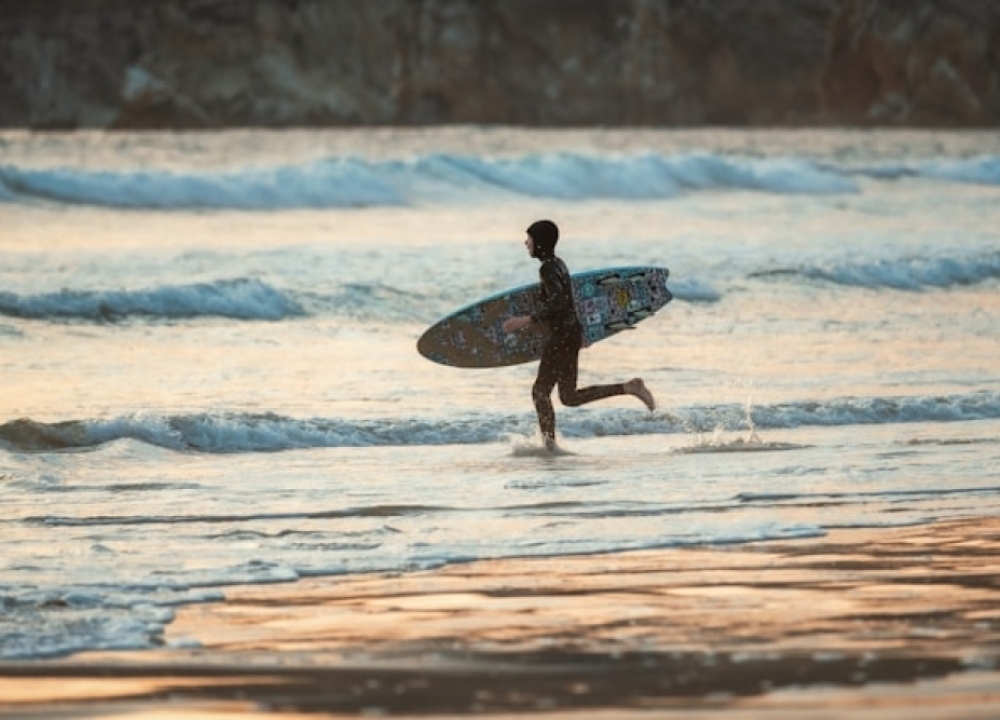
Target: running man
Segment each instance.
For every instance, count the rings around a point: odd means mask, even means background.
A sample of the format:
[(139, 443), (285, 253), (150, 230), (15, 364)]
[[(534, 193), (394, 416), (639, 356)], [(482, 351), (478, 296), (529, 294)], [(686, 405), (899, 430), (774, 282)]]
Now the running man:
[(552, 390), (558, 385), (560, 401), (566, 406), (575, 407), (613, 396), (631, 395), (641, 400), (650, 411), (655, 410), (655, 400), (641, 378), (635, 378), (623, 383), (578, 388), (578, 357), (583, 341), (583, 328), (577, 316), (569, 270), (563, 260), (554, 253), (559, 236), (558, 226), (550, 220), (538, 220), (527, 229), (525, 244), (530, 256), (540, 260), (541, 307), (530, 315), (512, 317), (504, 323), (503, 328), (506, 333), (516, 332), (533, 323), (541, 323), (548, 327), (549, 334), (542, 352), (536, 379), (532, 389), (532, 396), (545, 446), (550, 450), (555, 449), (555, 415), (551, 399)]

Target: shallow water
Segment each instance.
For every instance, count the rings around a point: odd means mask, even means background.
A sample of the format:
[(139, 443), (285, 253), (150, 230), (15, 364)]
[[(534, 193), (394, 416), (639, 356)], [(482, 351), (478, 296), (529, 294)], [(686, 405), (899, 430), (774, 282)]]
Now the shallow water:
[[(228, 582), (284, 582), (308, 575), (419, 568), (479, 558), (561, 554), (818, 535), (833, 527), (898, 525), (998, 512), (1000, 484), (1000, 135), (989, 133), (802, 131), (533, 131), (498, 128), (410, 130), (102, 134), (0, 133), (0, 597), (0, 658), (40, 657), (86, 649), (156, 645), (176, 605), (221, 597)], [(483, 295), (534, 280), (537, 269), (522, 247), (523, 227), (549, 216), (564, 230), (559, 251), (574, 271), (628, 263), (669, 266), (675, 300), (652, 319), (583, 353), (581, 381), (606, 382), (642, 375), (661, 403), (652, 415), (630, 398), (556, 412), (565, 453), (552, 458), (538, 450), (529, 393), (534, 367), (463, 371), (431, 364), (415, 353), (416, 338), (436, 318)]]

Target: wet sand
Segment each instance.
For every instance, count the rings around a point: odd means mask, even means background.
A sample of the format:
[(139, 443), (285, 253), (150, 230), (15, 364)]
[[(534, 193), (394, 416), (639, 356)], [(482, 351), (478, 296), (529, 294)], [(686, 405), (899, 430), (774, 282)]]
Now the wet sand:
[(0, 664), (0, 718), (215, 718), (255, 716), (394, 714), (459, 716), (476, 713), (563, 718), (727, 717), (740, 720), (786, 718), (995, 718), (1000, 716), (1000, 518), (977, 518), (908, 528), (841, 530), (820, 538), (558, 558), (485, 561), (408, 574), (318, 578), (290, 584), (228, 587), (225, 602), (182, 608), (157, 650), (84, 654), (58, 660)]

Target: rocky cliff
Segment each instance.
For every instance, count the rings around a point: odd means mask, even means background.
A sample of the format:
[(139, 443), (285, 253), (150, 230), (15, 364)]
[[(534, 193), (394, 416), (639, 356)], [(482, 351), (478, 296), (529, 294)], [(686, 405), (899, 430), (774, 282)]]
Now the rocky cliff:
[(1000, 3), (995, 0), (364, 0), (47, 0), (0, 0), (0, 125), (42, 128), (109, 127), (119, 128), (447, 123), (692, 125), (697, 124), (772, 125), (845, 124), (991, 126), (1000, 122)]

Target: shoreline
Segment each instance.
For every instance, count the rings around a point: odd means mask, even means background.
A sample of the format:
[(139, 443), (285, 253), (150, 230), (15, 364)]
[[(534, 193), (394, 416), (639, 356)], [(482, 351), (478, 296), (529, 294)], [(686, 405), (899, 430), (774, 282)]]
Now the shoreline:
[(481, 561), (406, 574), (321, 577), (277, 585), (229, 586), (223, 602), (180, 607), (162, 649), (82, 653), (64, 659), (0, 663), (0, 717), (218, 717), (257, 713), (463, 715), (483, 712), (594, 718), (702, 713), (737, 718), (799, 716), (807, 710), (819, 717), (994, 717), (1000, 696), (1000, 518), (980, 517), (899, 528), (834, 530), (824, 537), (593, 555)]

